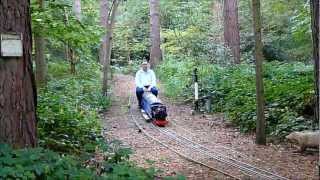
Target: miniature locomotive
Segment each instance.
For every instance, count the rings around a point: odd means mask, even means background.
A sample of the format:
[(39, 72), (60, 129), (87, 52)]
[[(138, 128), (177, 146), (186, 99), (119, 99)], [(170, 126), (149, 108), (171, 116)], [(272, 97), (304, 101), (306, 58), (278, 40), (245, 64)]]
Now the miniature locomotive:
[(168, 123), (167, 119), (166, 121), (167, 114), (167, 110), (165, 105), (154, 95), (150, 92), (144, 92), (142, 99), (142, 108), (146, 116), (147, 121), (150, 121), (157, 126), (163, 127), (167, 125)]

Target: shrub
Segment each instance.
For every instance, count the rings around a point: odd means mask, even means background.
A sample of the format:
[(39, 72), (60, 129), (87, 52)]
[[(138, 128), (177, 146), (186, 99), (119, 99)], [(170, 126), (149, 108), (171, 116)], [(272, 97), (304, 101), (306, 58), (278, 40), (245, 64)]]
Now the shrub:
[[(239, 127), (244, 132), (248, 132), (255, 129), (256, 115), (256, 108), (255, 75), (254, 65), (249, 64), (245, 64), (223, 67), (199, 61), (196, 62), (190, 59), (180, 60), (169, 58), (158, 68), (158, 73), (167, 91), (167, 95), (174, 97), (179, 97), (192, 98), (193, 94), (192, 81), (192, 71), (195, 66), (199, 71), (199, 81), (200, 95), (206, 95), (211, 94), (213, 97), (213, 110), (216, 112), (225, 112), (229, 120)], [(301, 63), (289, 63), (272, 62), (264, 64), (265, 101), (266, 100), (265, 114), (267, 122), (267, 133), (274, 135), (283, 136), (294, 130), (301, 130), (311, 128), (310, 124), (312, 115), (313, 99), (313, 75), (312, 66), (305, 65)]]
[(154, 179), (156, 171), (154, 168), (145, 169), (137, 167), (136, 165), (128, 161), (129, 153), (126, 149), (121, 148), (115, 152), (111, 152), (110, 149), (104, 152), (108, 158), (102, 161), (102, 172), (97, 176), (97, 169), (93, 166), (84, 167), (84, 163), (79, 159), (74, 156), (66, 155), (60, 155), (55, 152), (41, 148), (12, 150), (8, 145), (0, 144), (0, 179), (69, 179), (71, 180), (76, 179), (80, 180), (85, 179), (134, 179)]
[(27, 149), (13, 150), (8, 146), (0, 143), (0, 179), (94, 179), (95, 175), (90, 169), (83, 168), (78, 160), (71, 156), (61, 156), (53, 151), (47, 150), (41, 148), (31, 149)]
[(39, 90), (38, 97), (38, 106), (37, 111), (39, 120), (38, 121), (38, 132), (41, 146), (58, 151), (79, 153), (81, 151), (90, 151), (96, 142), (96, 139), (99, 138), (101, 129), (99, 121), (98, 111), (107, 107), (110, 101), (105, 97), (101, 95), (101, 92), (98, 69), (100, 67), (93, 64), (87, 64), (85, 68), (80, 66), (82, 72), (78, 75), (73, 77), (59, 76), (64, 73), (59, 66), (65, 66), (65, 64), (59, 64), (55, 63), (49, 71), (53, 70), (59, 74), (52, 75), (58, 77), (49, 81), (46, 88)]

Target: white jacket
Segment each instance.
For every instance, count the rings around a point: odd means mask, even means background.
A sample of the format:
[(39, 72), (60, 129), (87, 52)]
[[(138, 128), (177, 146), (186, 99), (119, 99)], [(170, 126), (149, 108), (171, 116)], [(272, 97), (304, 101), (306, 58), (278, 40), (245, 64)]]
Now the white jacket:
[(145, 86), (157, 87), (156, 86), (156, 77), (154, 71), (150, 69), (149, 68), (146, 72), (141, 69), (136, 73), (135, 79), (136, 87), (143, 88)]

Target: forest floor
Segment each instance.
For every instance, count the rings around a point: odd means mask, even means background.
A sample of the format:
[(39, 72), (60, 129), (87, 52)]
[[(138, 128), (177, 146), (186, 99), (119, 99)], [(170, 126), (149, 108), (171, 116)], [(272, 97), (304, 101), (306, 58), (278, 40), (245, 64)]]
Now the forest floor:
[[(223, 116), (216, 114), (212, 115), (202, 114), (191, 115), (191, 106), (175, 102), (171, 102), (160, 93), (160, 97), (165, 103), (169, 111), (168, 120), (172, 122), (175, 126), (179, 126), (176, 130), (177, 132), (192, 139), (196, 139), (198, 143), (210, 148), (218, 144), (232, 149), (251, 158), (255, 162), (264, 167), (269, 166), (277, 167), (278, 173), (292, 179), (320, 179), (317, 175), (318, 171), (316, 167), (319, 155), (316, 151), (301, 154), (296, 152), (296, 147), (286, 144), (275, 145), (270, 143), (266, 146), (259, 146), (254, 143), (254, 135), (246, 134), (241, 134), (238, 129), (228, 126), (225, 122)], [(160, 176), (170, 176), (178, 174), (182, 174), (188, 179), (226, 179), (227, 177), (220, 173), (186, 160), (159, 144), (149, 139), (137, 129), (135, 125), (129, 117), (128, 106), (130, 93), (134, 94), (134, 77), (126, 75), (115, 75), (112, 88), (113, 92), (112, 106), (104, 114), (103, 118), (104, 132), (107, 139), (116, 139), (121, 141), (123, 145), (132, 148), (134, 152), (131, 156), (130, 159), (136, 162), (139, 166), (147, 168), (152, 166), (163, 171)], [(150, 162), (153, 162), (151, 166)]]

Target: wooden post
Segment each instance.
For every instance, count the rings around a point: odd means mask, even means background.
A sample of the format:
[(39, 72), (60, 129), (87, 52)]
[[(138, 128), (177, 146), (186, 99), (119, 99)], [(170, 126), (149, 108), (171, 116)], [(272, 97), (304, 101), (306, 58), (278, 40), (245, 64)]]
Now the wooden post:
[(266, 145), (266, 135), (265, 131), (266, 125), (264, 113), (264, 96), (263, 75), (263, 65), (262, 40), (262, 36), (261, 29), (262, 29), (260, 5), (260, 0), (252, 0), (253, 20), (254, 26), (255, 48), (254, 55), (255, 59), (256, 77), (256, 92), (257, 112), (256, 133), (256, 143), (260, 145)]

